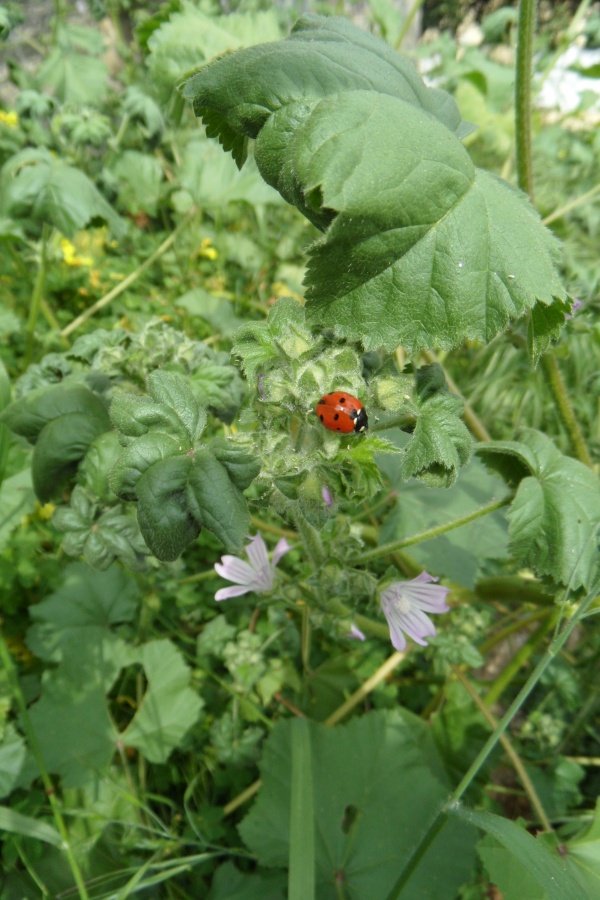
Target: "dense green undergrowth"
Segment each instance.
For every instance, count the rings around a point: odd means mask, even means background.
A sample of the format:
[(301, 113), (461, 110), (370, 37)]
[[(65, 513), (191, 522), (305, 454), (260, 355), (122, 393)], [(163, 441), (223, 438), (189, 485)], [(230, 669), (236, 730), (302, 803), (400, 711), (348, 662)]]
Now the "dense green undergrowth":
[[(29, 33), (17, 4), (0, 5), (0, 49), (9, 76), (0, 96), (0, 656), (0, 898), (232, 898), (477, 900), (498, 889), (506, 900), (597, 896), (600, 882), (597, 656), (600, 406), (598, 97), (586, 92), (568, 113), (535, 104), (568, 47), (597, 48), (600, 17), (588, 3), (549, 22), (535, 34), (530, 148), (514, 122), (515, 71), (524, 61), (517, 42), (517, 8), (489, 9), (468, 41), (447, 32), (429, 32), (408, 58), (399, 55), (404, 21), (389, 0), (372, 0), (359, 27), (315, 3), (312, 15), (270, 4), (172, 0), (164, 4), (92, 3), (85, 22), (70, 3), (58, 3), (46, 33)], [(313, 408), (331, 390), (354, 396), (368, 411), (368, 432), (326, 430)], [(593, 79), (598, 65), (580, 56), (569, 71)], [(530, 164), (534, 189), (528, 199), (521, 173)]]

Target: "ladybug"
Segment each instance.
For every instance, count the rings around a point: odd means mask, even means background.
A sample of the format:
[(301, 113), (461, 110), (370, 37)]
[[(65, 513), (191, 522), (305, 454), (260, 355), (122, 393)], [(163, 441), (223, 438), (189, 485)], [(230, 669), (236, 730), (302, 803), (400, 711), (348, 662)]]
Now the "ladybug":
[(359, 399), (348, 393), (341, 391), (335, 391), (325, 395), (318, 401), (315, 411), (321, 422), (328, 430), (346, 433), (363, 433), (368, 427), (368, 419), (366, 411)]

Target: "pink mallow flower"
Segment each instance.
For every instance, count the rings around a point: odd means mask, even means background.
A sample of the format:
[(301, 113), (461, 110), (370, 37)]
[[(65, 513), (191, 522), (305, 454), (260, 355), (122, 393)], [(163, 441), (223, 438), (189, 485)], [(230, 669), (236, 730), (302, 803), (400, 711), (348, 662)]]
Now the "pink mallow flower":
[(382, 591), (380, 595), (381, 607), (389, 625), (391, 641), (396, 650), (403, 651), (406, 647), (406, 639), (404, 633), (419, 645), (427, 646), (425, 638), (435, 636), (436, 630), (427, 613), (438, 614), (448, 611), (449, 608), (445, 601), (450, 589), (435, 584), (439, 579), (424, 572), (412, 580), (394, 582)]
[(362, 641), (366, 640), (365, 634), (357, 627), (355, 623), (351, 623), (350, 630), (345, 636), (346, 638), (351, 639), (356, 639)]
[(284, 554), (293, 549), (283, 537), (276, 546), (270, 562), (265, 543), (261, 535), (258, 534), (250, 538), (250, 542), (245, 548), (249, 563), (238, 557), (226, 555), (221, 558), (221, 563), (215, 563), (215, 569), (220, 576), (234, 583), (234, 586), (219, 589), (215, 595), (215, 600), (220, 601), (251, 592), (262, 593), (271, 591), (273, 587), (275, 567)]

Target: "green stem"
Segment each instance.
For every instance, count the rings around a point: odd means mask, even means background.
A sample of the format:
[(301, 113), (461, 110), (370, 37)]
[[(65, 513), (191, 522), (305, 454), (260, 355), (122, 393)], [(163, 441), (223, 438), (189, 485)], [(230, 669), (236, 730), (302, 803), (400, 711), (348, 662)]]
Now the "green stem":
[(82, 873), (72, 848), (68, 831), (60, 809), (54, 786), (49, 775), (37, 737), (32, 725), (27, 707), (10, 653), (3, 637), (0, 634), (0, 658), (7, 676), (13, 695), (21, 716), (22, 725), (31, 751), (38, 767), (43, 785), (53, 814), (57, 829), (63, 841), (63, 848), (81, 900), (90, 900)]
[(47, 244), (50, 233), (50, 226), (44, 224), (42, 229), (40, 255), (40, 259), (37, 271), (26, 328), (26, 334), (27, 338), (25, 359), (27, 364), (32, 360), (33, 349), (35, 330), (41, 306), (46, 276), (47, 256)]
[(490, 688), (483, 700), (484, 704), (489, 707), (493, 706), (522, 668), (531, 657), (550, 630), (556, 625), (558, 610), (554, 609), (548, 616), (546, 612), (546, 619), (514, 655)]
[(555, 599), (553, 594), (549, 593), (547, 588), (538, 581), (533, 579), (509, 575), (511, 576), (493, 576), (482, 578), (476, 584), (475, 591), (478, 597), (488, 602), (500, 602), (516, 605), (520, 608), (525, 604), (532, 604), (546, 607), (554, 607)]
[(473, 435), (480, 441), (490, 441), (491, 437), (485, 426), (481, 420), (477, 415), (441, 362), (437, 355), (432, 351), (422, 351), (423, 358), (429, 363), (440, 365), (444, 372), (449, 391), (464, 399), (464, 405), (462, 417), (465, 423)]
[(390, 542), (356, 556), (354, 560), (356, 566), (388, 555), (409, 546), (420, 543), (448, 532), (489, 514), (509, 504), (512, 499), (511, 495), (498, 500), (493, 501), (463, 516), (446, 523), (424, 531), (410, 537)]
[(586, 465), (592, 467), (593, 463), (583, 433), (575, 415), (561, 372), (556, 359), (553, 355), (546, 353), (541, 357), (541, 362), (558, 411), (562, 421), (569, 435), (575, 456)]
[(515, 716), (539, 682), (544, 673), (581, 621), (590, 605), (594, 602), (600, 583), (596, 583), (571, 619), (553, 640), (526, 682), (471, 765), (443, 808), (439, 812), (426, 833), (414, 850), (400, 878), (386, 900), (395, 900), (405, 886), (447, 819), (447, 810), (458, 803), (467, 790)]
[(419, 9), (423, 6), (424, 0), (414, 0), (413, 4), (409, 12), (404, 21), (394, 46), (394, 50), (399, 50), (406, 36)]
[(595, 600), (596, 594), (600, 585), (596, 584), (587, 596), (571, 619), (555, 637), (527, 680), (525, 684), (500, 721), (498, 727), (488, 740), (451, 796), (451, 802), (458, 802), (462, 797), (494, 748), (516, 714), (523, 705), (540, 680), (545, 671), (562, 648), (580, 622), (591, 603)]
[[(540, 798), (521, 758), (516, 751), (506, 735), (501, 735), (500, 741), (505, 751), (509, 757), (518, 776), (529, 798), (532, 808), (536, 814), (545, 832), (551, 832), (553, 829)], [(454, 673), (489, 724), (493, 730), (497, 727), (498, 722), (479, 695), (474, 687), (459, 669), (454, 668)]]
[(486, 656), (492, 648), (501, 643), (514, 634), (522, 631), (530, 625), (548, 617), (550, 612), (546, 608), (542, 608), (527, 616), (516, 620), (493, 634), (477, 648), (479, 652), (482, 656)]
[[(535, 24), (536, 4), (535, 0), (521, 0), (519, 7), (519, 32), (516, 66), (515, 110), (516, 138), (517, 174), (519, 187), (528, 193), (533, 201), (533, 173), (531, 139), (531, 85), (533, 42)], [(575, 416), (561, 373), (555, 358), (547, 352), (542, 358), (542, 365), (558, 411), (570, 437), (575, 454), (580, 461), (589, 466), (592, 462), (583, 434)]]
[(557, 208), (550, 214), (543, 219), (542, 223), (547, 226), (556, 220), (563, 217), (574, 209), (594, 198), (600, 191), (600, 184), (596, 184), (592, 189), (568, 202), (562, 206)]
[(97, 312), (102, 309), (123, 292), (134, 282), (159, 258), (168, 250), (196, 213), (198, 209), (194, 208), (186, 215), (168, 238), (135, 270), (107, 294), (86, 310), (61, 331), (61, 336), (66, 337), (74, 331)]
[(531, 143), (531, 82), (533, 47), (536, 13), (536, 0), (520, 0), (518, 19), (518, 40), (516, 62), (515, 108), (516, 146), (516, 163), (518, 186), (533, 199), (533, 177)]

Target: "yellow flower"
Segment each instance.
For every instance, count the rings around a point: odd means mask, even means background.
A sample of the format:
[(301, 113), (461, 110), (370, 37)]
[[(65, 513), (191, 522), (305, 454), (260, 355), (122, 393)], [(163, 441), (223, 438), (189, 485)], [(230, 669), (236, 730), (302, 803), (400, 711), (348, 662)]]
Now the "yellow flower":
[(38, 518), (45, 521), (51, 518), (56, 508), (53, 503), (46, 503), (42, 505), (38, 503), (36, 506), (36, 513)]
[(100, 288), (100, 271), (92, 267), (89, 272), (89, 278), (90, 286), (94, 289)]
[(81, 256), (77, 255), (76, 248), (72, 242), (65, 238), (60, 240), (60, 246), (65, 263), (70, 266), (74, 267), (89, 266), (93, 265), (93, 258), (89, 256)]
[(212, 239), (207, 237), (201, 241), (200, 249), (198, 251), (197, 255), (201, 257), (206, 258), (210, 260), (215, 260), (218, 256), (218, 252), (216, 248), (212, 244)]
[(8, 127), (13, 129), (17, 128), (19, 122), (19, 118), (18, 114), (14, 111), (6, 112), (0, 109), (0, 123), (4, 124)]

